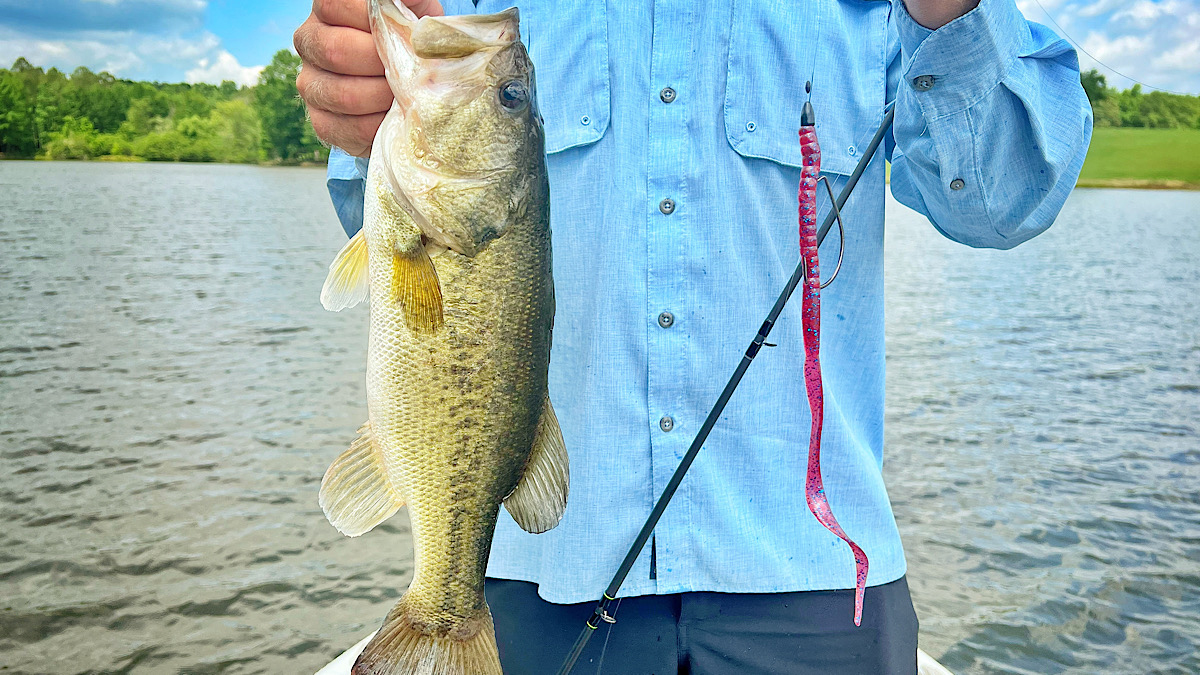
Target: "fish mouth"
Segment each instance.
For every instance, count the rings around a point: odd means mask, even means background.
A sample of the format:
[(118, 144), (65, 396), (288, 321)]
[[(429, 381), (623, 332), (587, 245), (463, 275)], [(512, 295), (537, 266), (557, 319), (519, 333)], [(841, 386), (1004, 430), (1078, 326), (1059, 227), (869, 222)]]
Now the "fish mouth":
[(415, 89), (440, 90), (444, 93), (456, 89), (469, 89), (480, 81), (493, 57), (505, 50), (519, 47), (519, 11), (515, 7), (496, 14), (441, 17), (424, 16), (418, 19), (410, 9), (395, 0), (370, 0), (369, 13), (372, 35), (384, 67), (387, 80), (398, 105), (405, 110), (411, 107)]
[(424, 59), (449, 59), (462, 58), (486, 49), (503, 49), (519, 39), (519, 10), (515, 7), (495, 14), (448, 16), (426, 16), (419, 18), (403, 3), (398, 4), (393, 0), (370, 0), (370, 18), (373, 33), (395, 35), (410, 55)]

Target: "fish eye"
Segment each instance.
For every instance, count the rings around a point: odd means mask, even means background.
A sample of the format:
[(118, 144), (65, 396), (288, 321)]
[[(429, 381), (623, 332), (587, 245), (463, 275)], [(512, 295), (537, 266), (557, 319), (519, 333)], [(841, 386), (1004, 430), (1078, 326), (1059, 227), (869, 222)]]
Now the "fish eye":
[(519, 112), (527, 106), (529, 101), (528, 91), (524, 83), (517, 80), (512, 80), (503, 85), (499, 90), (498, 95), (499, 102), (503, 107), (512, 112)]

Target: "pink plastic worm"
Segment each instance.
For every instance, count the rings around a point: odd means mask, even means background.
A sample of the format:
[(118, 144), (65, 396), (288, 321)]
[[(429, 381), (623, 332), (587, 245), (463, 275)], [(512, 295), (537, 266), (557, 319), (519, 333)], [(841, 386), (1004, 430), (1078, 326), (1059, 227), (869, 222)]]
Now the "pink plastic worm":
[(820, 464), (821, 438), (823, 422), (823, 390), (819, 356), (820, 328), (820, 283), (818, 253), (816, 194), (821, 154), (814, 126), (802, 126), (799, 132), (803, 164), (799, 189), (799, 229), (800, 251), (805, 267), (805, 275), (802, 302), (802, 320), (805, 355), (804, 374), (812, 421), (805, 491), (806, 501), (811, 512), (822, 525), (849, 545), (855, 558), (856, 572), (854, 623), (859, 626), (861, 622), (868, 566), (868, 559), (864, 551), (847, 536), (832, 513), (823, 485)]

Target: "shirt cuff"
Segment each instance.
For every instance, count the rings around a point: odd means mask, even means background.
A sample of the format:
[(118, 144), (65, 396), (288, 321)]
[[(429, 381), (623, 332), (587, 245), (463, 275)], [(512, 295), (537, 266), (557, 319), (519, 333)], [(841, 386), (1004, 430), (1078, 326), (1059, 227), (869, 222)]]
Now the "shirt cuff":
[(1005, 78), (1012, 64), (1031, 39), (1028, 24), (1013, 0), (982, 0), (975, 9), (935, 30), (920, 25), (910, 16), (902, 0), (894, 3), (899, 6), (897, 28), (902, 50), (904, 79), (908, 87), (914, 90), (916, 100), (927, 118), (956, 113), (971, 107), (993, 89)]
[(332, 147), (327, 166), (327, 188), (340, 222), (348, 236), (354, 236), (362, 226), (363, 218), (363, 199), (365, 192), (365, 183), (369, 162), (367, 158), (353, 157), (338, 147)]

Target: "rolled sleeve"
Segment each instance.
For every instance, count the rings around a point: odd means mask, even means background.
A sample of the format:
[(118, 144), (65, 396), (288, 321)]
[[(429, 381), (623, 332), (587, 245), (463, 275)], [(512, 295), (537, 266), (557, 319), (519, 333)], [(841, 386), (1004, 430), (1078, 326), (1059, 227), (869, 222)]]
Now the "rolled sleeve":
[(331, 151), (327, 166), (327, 188), (340, 222), (347, 235), (352, 236), (362, 228), (365, 184), (369, 159), (354, 157), (339, 148), (335, 147)]
[(903, 2), (898, 3), (897, 26), (902, 52), (905, 56), (905, 80), (911, 87), (915, 78), (925, 76), (933, 77), (933, 87), (914, 99), (926, 116), (937, 117), (961, 111), (980, 101), (1003, 80), (1021, 47), (1029, 41), (1030, 32), (1026, 21), (1011, 0), (984, 0), (975, 9), (934, 31), (921, 26), (909, 14)]
[(1079, 81), (1078, 62), (1071, 46), (1043, 26), (1026, 21), (1012, 0), (982, 0), (977, 8), (934, 31), (918, 25), (899, 0), (894, 3), (893, 19), (899, 41), (898, 76), (895, 80), (897, 109), (891, 191), (899, 201), (925, 214), (945, 236), (975, 247), (1010, 248), (1048, 229), (1068, 196), (1081, 168), (1091, 133), (1091, 111)]

